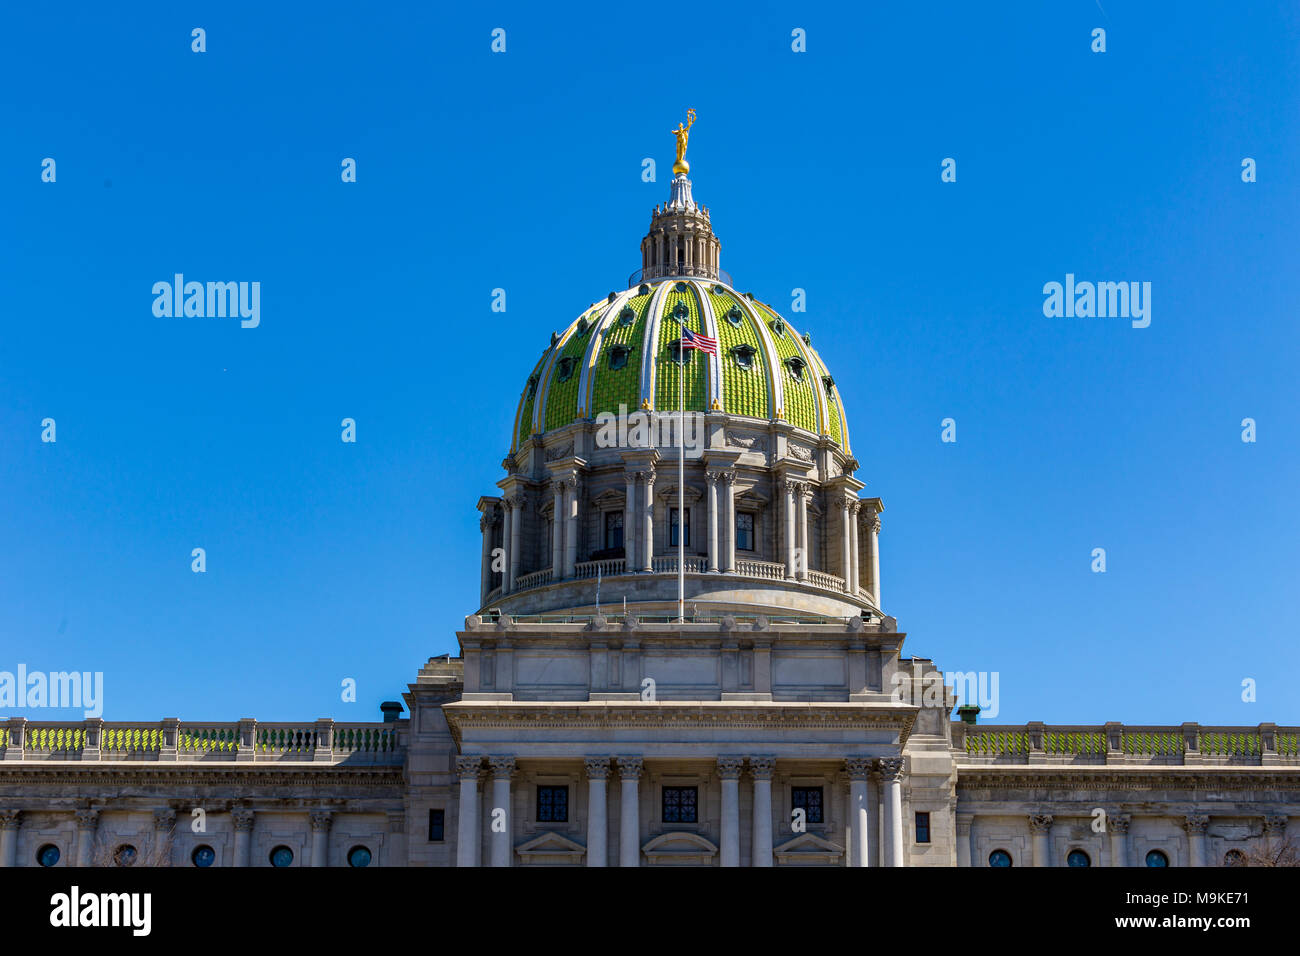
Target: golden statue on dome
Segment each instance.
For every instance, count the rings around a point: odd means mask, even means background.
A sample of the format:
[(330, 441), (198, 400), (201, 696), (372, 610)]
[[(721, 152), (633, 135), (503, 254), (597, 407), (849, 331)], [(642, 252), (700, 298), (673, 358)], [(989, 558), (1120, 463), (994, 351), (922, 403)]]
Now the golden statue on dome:
[(688, 121), (684, 127), (680, 122), (677, 129), (670, 131), (676, 138), (676, 160), (673, 166), (673, 173), (686, 175), (689, 171), (689, 164), (685, 158), (688, 145), (689, 131), (696, 118), (696, 112), (693, 108), (687, 110)]

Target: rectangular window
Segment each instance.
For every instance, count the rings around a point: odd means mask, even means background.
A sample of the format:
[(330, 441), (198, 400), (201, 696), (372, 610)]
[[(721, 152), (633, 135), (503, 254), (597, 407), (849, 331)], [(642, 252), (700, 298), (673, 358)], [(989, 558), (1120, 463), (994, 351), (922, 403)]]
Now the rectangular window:
[[(677, 508), (669, 508), (670, 532), (670, 546), (674, 547), (678, 547), (678, 526), (679, 524)], [(686, 516), (685, 541), (684, 546), (688, 548), (691, 546), (690, 537), (690, 525), (691, 509), (687, 508), (685, 512)]]
[(538, 786), (537, 791), (537, 822), (568, 822), (568, 786)]
[(915, 838), (917, 843), (922, 844), (927, 844), (931, 842), (930, 835), (930, 816), (929, 812), (916, 812), (915, 817)]
[(662, 819), (664, 823), (697, 823), (697, 787), (664, 787), (662, 793)]
[(442, 842), (445, 838), (445, 811), (442, 809), (430, 809), (429, 814), (429, 834), (428, 838), (430, 842)]
[(738, 550), (754, 551), (754, 531), (755, 515), (751, 513), (736, 513), (736, 546)]
[(823, 813), (823, 789), (819, 787), (794, 787), (792, 791), (792, 808), (805, 810), (806, 814), (805, 822), (819, 824), (824, 822)]
[(623, 530), (624, 511), (607, 511), (604, 516), (604, 547), (608, 550), (622, 549), (624, 545)]

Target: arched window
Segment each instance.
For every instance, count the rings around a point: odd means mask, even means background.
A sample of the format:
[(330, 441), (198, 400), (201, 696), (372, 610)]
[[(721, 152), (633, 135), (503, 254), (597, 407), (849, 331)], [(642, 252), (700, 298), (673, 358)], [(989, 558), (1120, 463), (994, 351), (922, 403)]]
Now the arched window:
[(1011, 855), (1006, 851), (1002, 849), (998, 849), (991, 852), (988, 859), (990, 867), (1011, 867), (1013, 863)]

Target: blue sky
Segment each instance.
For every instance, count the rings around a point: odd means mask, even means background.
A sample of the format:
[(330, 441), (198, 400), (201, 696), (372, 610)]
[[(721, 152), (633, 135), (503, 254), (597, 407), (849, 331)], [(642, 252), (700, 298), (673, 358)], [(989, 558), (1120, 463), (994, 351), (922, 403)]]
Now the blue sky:
[[(635, 270), (651, 207), (667, 197), (675, 125), (695, 107), (690, 156), (696, 198), (711, 207), (725, 267), (740, 286), (788, 313), (793, 287), (807, 289), (808, 313), (791, 317), (826, 357), (846, 402), (865, 495), (881, 495), (884, 605), (908, 633), (904, 650), (950, 669), (999, 672), (1001, 721), (1297, 724), (1297, 569), (1297, 225), (1300, 215), (1300, 11), (1280, 5), (1112, 3), (883, 5), (740, 3), (653, 9), (638, 6), (234, 4), (71, 5), (58, 16), (11, 4), (0, 28), (0, 302), (0, 670), (103, 670), (107, 719), (376, 719), (428, 656), (447, 652), (478, 598), (478, 496), (493, 492), (520, 388), (550, 335)], [(179, 271), (196, 280), (260, 280), (262, 323), (153, 317), (151, 286)], [(1043, 284), (1065, 278), (1152, 283), (1152, 323), (1043, 317)], [(208, 572), (191, 573), (191, 548), (206, 548)], [(357, 420), (357, 444), (339, 441), (342, 418)], [(357, 183), (340, 182), (342, 158), (357, 159)], [(957, 159), (957, 183), (940, 183), (943, 158)], [(207, 53), (191, 53), (191, 28), (206, 29)], [(658, 160), (658, 183), (640, 179), (645, 156)], [(507, 313), (489, 311), (495, 287), (507, 289)], [(41, 183), (42, 158), (56, 159), (57, 182)], [(1242, 158), (1257, 161), (1258, 182), (1241, 182)], [(56, 419), (57, 443), (40, 442), (44, 417)], [(792, 29), (807, 30), (807, 53), (791, 52)], [(940, 442), (942, 419), (956, 419), (957, 442)], [(506, 29), (506, 53), (489, 51), (494, 27)], [(357, 703), (339, 700), (346, 677), (358, 681)], [(1258, 442), (1240, 440), (1244, 417), (1258, 422)], [(1107, 30), (1106, 53), (1089, 50), (1095, 27)], [(1106, 548), (1107, 573), (1091, 572), (1095, 547)], [(1245, 678), (1257, 680), (1257, 702), (1240, 700)]]

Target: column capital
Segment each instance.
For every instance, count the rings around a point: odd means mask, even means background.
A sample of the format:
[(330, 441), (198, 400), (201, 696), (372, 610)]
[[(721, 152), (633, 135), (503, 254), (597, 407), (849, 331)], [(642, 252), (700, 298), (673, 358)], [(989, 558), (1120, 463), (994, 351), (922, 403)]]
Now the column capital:
[(521, 510), (527, 502), (527, 491), (522, 489), (513, 493), (504, 499), (507, 504), (514, 510)]
[(74, 816), (79, 828), (92, 828), (96, 826), (101, 812), (98, 808), (83, 808), (75, 811)]
[(488, 757), (488, 763), (494, 777), (512, 777), (516, 771), (516, 758), (512, 755), (493, 755)]
[(606, 779), (610, 772), (609, 756), (589, 756), (584, 758), (584, 767), (586, 774), (589, 779)]
[(718, 772), (720, 777), (724, 780), (738, 780), (742, 773), (744, 764), (744, 758), (739, 756), (720, 756), (717, 760)]
[(455, 770), (459, 777), (463, 780), (471, 777), (476, 779), (478, 775), (482, 759), (480, 756), (458, 755), (455, 760)]
[(863, 521), (869, 533), (878, 534), (881, 528), (881, 520), (877, 514), (869, 514)]
[(900, 781), (902, 777), (904, 768), (904, 760), (900, 757), (884, 758), (879, 761), (879, 767), (878, 771), (883, 781), (887, 783), (892, 783)]
[(852, 780), (862, 781), (867, 779), (872, 767), (873, 762), (871, 758), (863, 757), (847, 757), (845, 760), (845, 767), (847, 772)]
[(1270, 814), (1265, 817), (1264, 824), (1264, 829), (1266, 833), (1275, 833), (1282, 834), (1286, 832), (1288, 820), (1285, 815)]
[(323, 810), (320, 809), (309, 812), (310, 824), (313, 831), (323, 831), (329, 829), (332, 821), (333, 812), (329, 810)]
[(776, 761), (775, 756), (763, 755), (750, 755), (749, 760), (750, 771), (755, 780), (770, 780), (774, 772)]
[(177, 815), (176, 810), (171, 808), (158, 808), (153, 810), (153, 824), (155, 830), (170, 830), (174, 827)]
[(959, 813), (956, 814), (956, 831), (959, 836), (969, 836), (973, 823), (974, 817), (974, 813)]
[(21, 817), (23, 811), (15, 809), (8, 809), (4, 810), (0, 810), (0, 830), (18, 829), (21, 824)]
[(248, 832), (253, 829), (255, 818), (255, 811), (249, 808), (233, 808), (231, 813), (234, 829), (238, 832)]
[(1028, 818), (1031, 832), (1036, 834), (1049, 832), (1055, 818), (1050, 814), (1031, 814)]
[(1210, 817), (1206, 814), (1190, 814), (1184, 817), (1183, 826), (1189, 835), (1204, 835), (1208, 827)]
[(644, 771), (644, 762), (642, 756), (620, 756), (616, 758), (618, 764), (620, 775), (623, 779), (635, 780), (639, 780)]
[(1130, 815), (1117, 812), (1107, 814), (1106, 823), (1112, 831), (1120, 835), (1127, 835), (1132, 819)]

